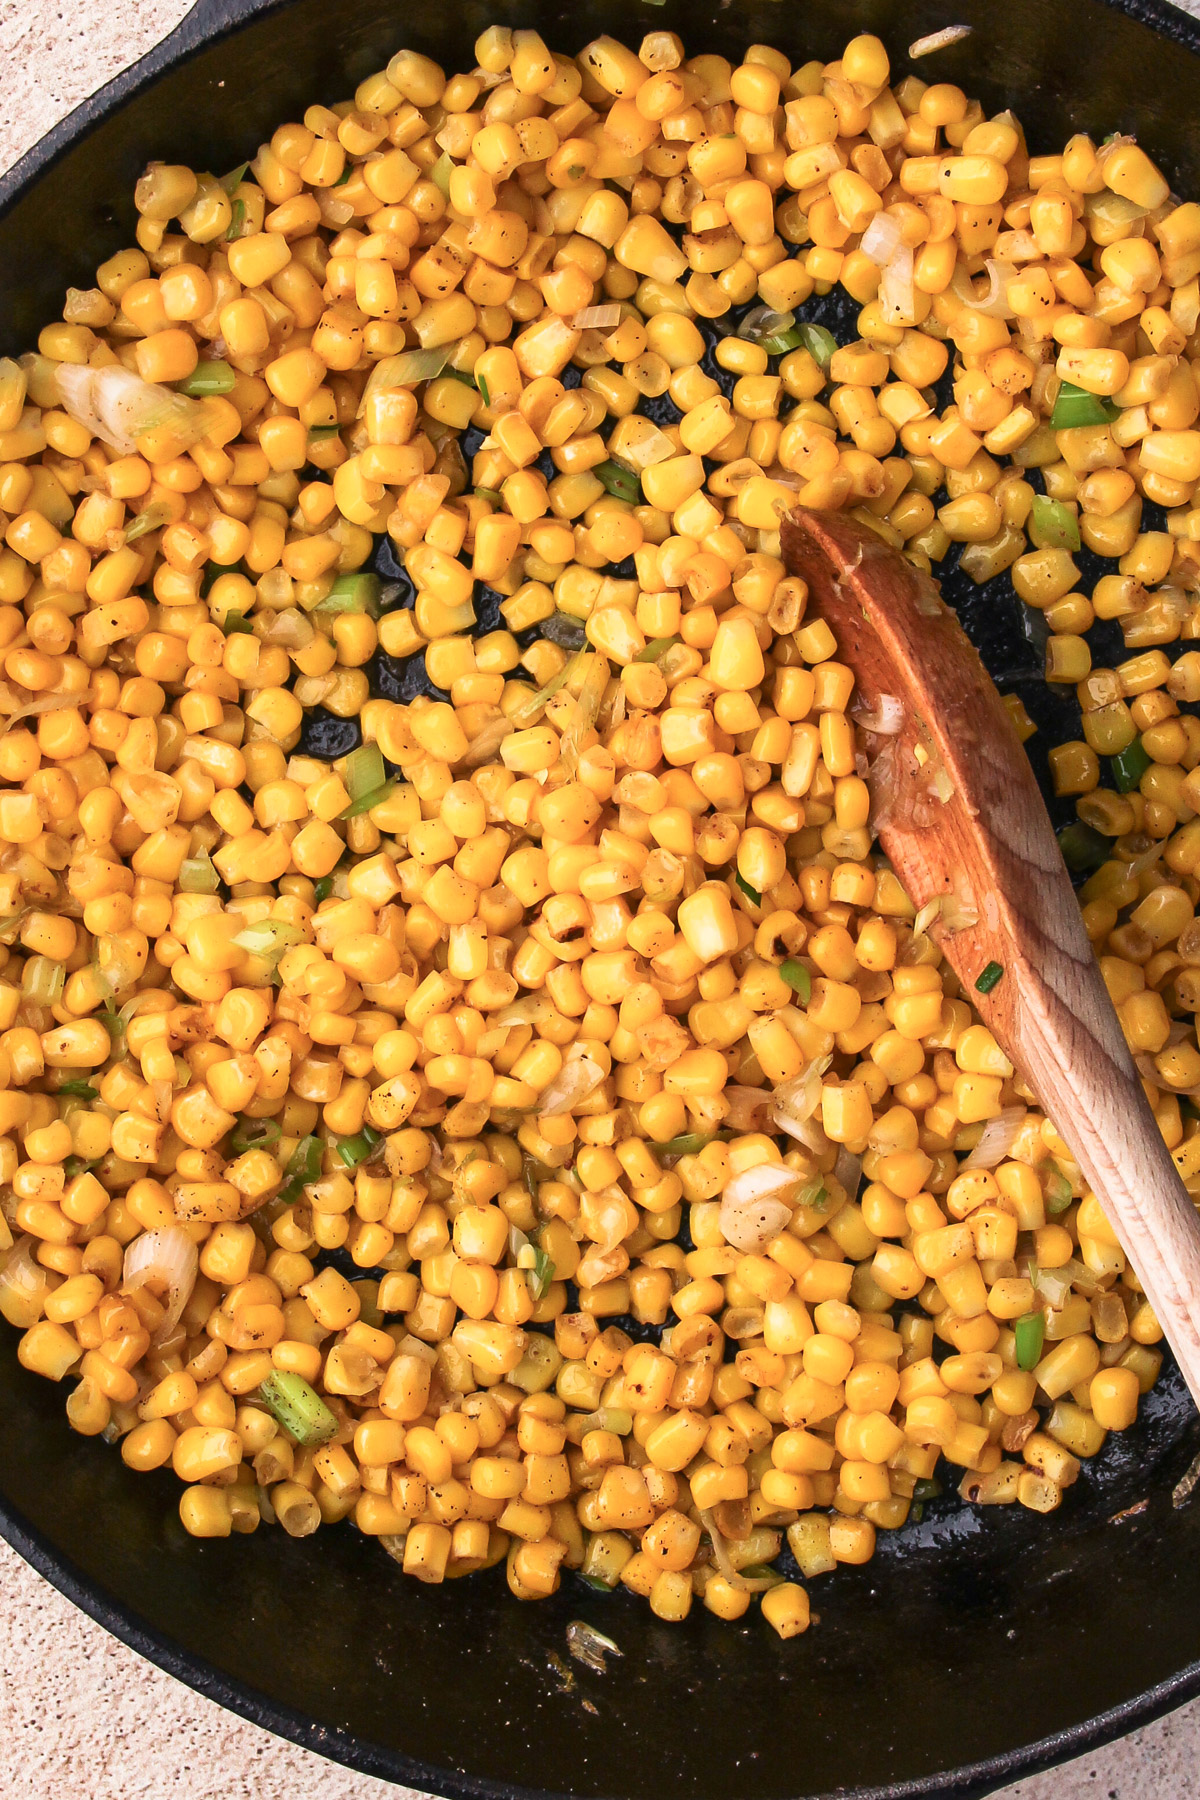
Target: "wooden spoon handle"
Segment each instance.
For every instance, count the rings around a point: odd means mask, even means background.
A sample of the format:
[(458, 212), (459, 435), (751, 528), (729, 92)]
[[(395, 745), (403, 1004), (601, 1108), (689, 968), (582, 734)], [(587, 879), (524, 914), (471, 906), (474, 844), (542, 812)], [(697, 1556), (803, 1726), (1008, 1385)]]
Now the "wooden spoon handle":
[[(783, 550), (789, 569), (807, 579), (867, 707), (879, 713), (881, 695), (900, 703), (904, 721), (898, 734), (874, 742), (880, 754), (873, 783), (879, 841), (916, 906), (940, 899), (943, 912), (929, 928), (998, 1042), (1029, 1082), (1070, 1148), (1129, 1255), (1200, 1408), (1200, 1218), (1161, 1136), (1102, 979), (1040, 792), (1005, 707), (974, 649), (932, 581), (846, 515), (798, 512), (783, 523)], [(989, 992), (978, 991), (978, 977), (994, 961), (1004, 972)]]
[[(1200, 1219), (1149, 1106), (1089, 945), (1084, 962), (1075, 961), (1075, 948), (1043, 941), (1037, 973), (1022, 967), (1037, 924), (1031, 920), (1031, 930), (1011, 960), (1019, 1021), (1011, 1039), (1014, 1058), (1069, 1144), (1093, 1191), (1099, 1198), (1141, 1280), (1198, 1406), (1200, 1402)], [(987, 1015), (987, 997), (979, 995), (980, 1011)], [(954, 962), (952, 943), (943, 946)]]

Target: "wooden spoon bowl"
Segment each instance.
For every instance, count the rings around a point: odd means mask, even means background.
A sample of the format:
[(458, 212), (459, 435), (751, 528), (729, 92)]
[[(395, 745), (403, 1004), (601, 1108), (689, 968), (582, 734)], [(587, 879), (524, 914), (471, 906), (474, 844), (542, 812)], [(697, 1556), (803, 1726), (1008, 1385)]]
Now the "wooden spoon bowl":
[(1193, 1395), (1200, 1407), (1200, 1218), (1158, 1129), (1099, 970), (1042, 797), (1007, 710), (973, 646), (933, 582), (867, 527), (844, 515), (796, 509), (782, 524), (783, 559), (791, 573), (804, 578), (871, 715), (898, 714), (899, 731), (876, 740), (881, 747), (873, 784), (878, 840), (917, 909), (942, 902), (928, 929), (998, 1042), (1035, 1092), (1077, 1161), (1131, 1259)]

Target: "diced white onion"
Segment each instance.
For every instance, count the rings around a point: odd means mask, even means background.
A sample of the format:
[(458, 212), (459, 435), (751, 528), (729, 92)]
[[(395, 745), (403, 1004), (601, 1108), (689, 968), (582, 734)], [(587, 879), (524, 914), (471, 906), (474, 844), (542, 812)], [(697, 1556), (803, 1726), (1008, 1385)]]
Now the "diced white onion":
[(597, 1673), (605, 1674), (607, 1666), (604, 1659), (606, 1654), (620, 1656), (624, 1653), (614, 1641), (583, 1621), (575, 1620), (569, 1623), (566, 1629), (566, 1640), (569, 1654)]
[(914, 934), (926, 934), (929, 928), (939, 916), (942, 910), (942, 896), (936, 896), (919, 910), (914, 921), (913, 928)]
[(884, 693), (877, 697), (874, 707), (868, 708), (860, 703), (851, 709), (853, 720), (863, 730), (886, 736), (896, 736), (902, 730), (905, 714), (903, 702), (895, 695)]
[(123, 1286), (126, 1292), (132, 1292), (150, 1282), (166, 1290), (166, 1313), (154, 1336), (160, 1342), (172, 1332), (194, 1290), (198, 1267), (198, 1250), (194, 1241), (181, 1225), (173, 1225), (165, 1228), (142, 1233), (132, 1241), (126, 1249), (123, 1270)]
[(47, 1272), (36, 1260), (37, 1240), (27, 1235), (19, 1239), (0, 1272), (0, 1314), (14, 1326), (24, 1329), (35, 1323), (41, 1312), (41, 1303), (49, 1285)]
[(903, 241), (900, 222), (889, 212), (881, 211), (874, 215), (862, 235), (859, 249), (881, 268), (886, 267)]
[(977, 1144), (960, 1166), (962, 1170), (974, 1168), (994, 1168), (1007, 1156), (1019, 1133), (1026, 1116), (1026, 1107), (1015, 1105), (1003, 1109), (996, 1117), (986, 1122)]
[(960, 41), (971, 34), (973, 28), (966, 25), (948, 26), (934, 33), (922, 36), (910, 44), (908, 51), (909, 59), (917, 59), (931, 53)]
[(913, 252), (910, 246), (899, 244), (885, 265), (878, 292), (878, 299), (885, 323), (895, 326), (911, 326), (916, 324), (916, 311)]
[(740, 1171), (728, 1182), (722, 1194), (719, 1213), (720, 1228), (728, 1243), (745, 1253), (757, 1253), (785, 1228), (792, 1215), (791, 1201), (806, 1181), (802, 1174), (781, 1164), (765, 1163)]
[(541, 1094), (537, 1107), (538, 1116), (556, 1116), (567, 1113), (575, 1106), (585, 1100), (601, 1086), (606, 1077), (605, 1071), (589, 1057), (582, 1056), (575, 1060), (566, 1062)]

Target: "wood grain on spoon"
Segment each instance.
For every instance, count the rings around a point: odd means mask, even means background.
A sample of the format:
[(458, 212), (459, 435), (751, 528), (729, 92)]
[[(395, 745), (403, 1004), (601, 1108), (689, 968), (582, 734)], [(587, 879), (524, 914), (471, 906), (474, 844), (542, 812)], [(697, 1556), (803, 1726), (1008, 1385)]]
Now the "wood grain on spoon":
[[(1146, 1291), (1193, 1395), (1200, 1407), (1200, 1220), (1153, 1117), (1096, 962), (1037, 784), (1006, 709), (973, 646), (932, 582), (866, 527), (846, 516), (797, 510), (782, 526), (783, 557), (790, 571), (806, 580), (814, 603), (834, 632), (865, 707), (874, 711), (882, 695), (895, 697), (904, 709), (899, 736), (874, 740), (889, 765), (877, 830), (883, 850), (918, 909), (940, 896), (944, 913), (928, 927), (982, 1017), (1050, 1115), (1109, 1217)], [(994, 961), (1004, 973), (989, 993), (977, 991), (977, 978)]]

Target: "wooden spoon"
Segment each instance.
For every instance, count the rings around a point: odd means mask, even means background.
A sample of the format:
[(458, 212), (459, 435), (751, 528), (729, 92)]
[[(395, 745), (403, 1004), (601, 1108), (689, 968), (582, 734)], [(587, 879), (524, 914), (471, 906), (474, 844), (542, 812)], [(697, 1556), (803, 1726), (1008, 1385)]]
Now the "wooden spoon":
[[(917, 908), (941, 897), (944, 907), (928, 929), (1002, 1048), (1030, 1084), (1074, 1155), (1138, 1273), (1194, 1399), (1200, 1407), (1200, 1218), (1158, 1129), (1101, 976), (1041, 795), (1006, 708), (968, 637), (932, 582), (867, 527), (844, 515), (797, 510), (782, 525), (783, 558), (791, 573), (802, 577), (838, 640), (839, 658), (854, 671), (858, 694), (874, 715), (889, 695), (903, 708), (899, 734), (875, 739), (887, 763), (873, 782), (879, 842)], [(993, 962), (1004, 971), (989, 992), (979, 991), (977, 980)]]

